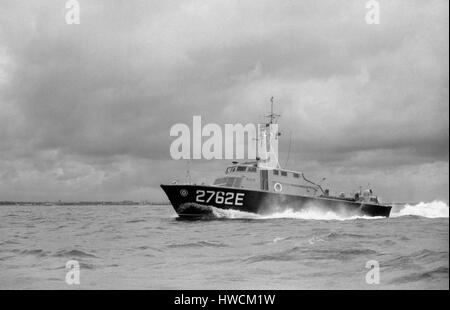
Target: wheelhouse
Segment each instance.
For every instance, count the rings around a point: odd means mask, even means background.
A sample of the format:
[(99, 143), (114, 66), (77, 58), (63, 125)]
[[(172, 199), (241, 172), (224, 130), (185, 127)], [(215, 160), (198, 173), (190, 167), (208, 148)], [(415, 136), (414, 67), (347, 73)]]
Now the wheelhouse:
[(314, 196), (321, 193), (317, 185), (305, 179), (300, 172), (283, 169), (275, 169), (271, 170), (258, 167), (257, 162), (247, 162), (245, 163), (233, 163), (233, 165), (226, 168), (225, 175), (216, 179), (212, 185), (225, 187), (242, 188), (260, 190), (290, 194), (299, 194), (303, 195)]

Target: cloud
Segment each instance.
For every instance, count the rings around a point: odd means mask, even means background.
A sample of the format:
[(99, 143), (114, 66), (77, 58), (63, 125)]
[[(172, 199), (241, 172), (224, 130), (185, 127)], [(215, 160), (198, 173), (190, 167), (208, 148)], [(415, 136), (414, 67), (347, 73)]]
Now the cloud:
[[(310, 174), (327, 174), (321, 167), (328, 167), (331, 172), (354, 171), (346, 179), (357, 182), (365, 176), (383, 185), (387, 175), (398, 183), (397, 192), (386, 190), (393, 199), (448, 198), (448, 190), (438, 187), (421, 190), (419, 184), (428, 178), (425, 167), (432, 167), (436, 179), (448, 184), (448, 107), (448, 1), (381, 1), (381, 25), (366, 25), (364, 18), (366, 11), (364, 1), (282, 1), (136, 1), (132, 3), (120, 1), (81, 1), (81, 25), (66, 25), (64, 19), (65, 9), (62, 1), (44, 1), (3, 1), (0, 5), (0, 152), (4, 182), (0, 187), (0, 194), (6, 197), (41, 199), (60, 195), (66, 199), (116, 197), (158, 197), (157, 181), (184, 174), (185, 164), (170, 161), (170, 126), (180, 122), (191, 124), (193, 115), (201, 115), (205, 123), (243, 123), (260, 121), (267, 112), (269, 98), (274, 95), (284, 137), (281, 148), (285, 153), (291, 136), (291, 154), (299, 168), (310, 167)], [(218, 163), (195, 162), (193, 170), (207, 173), (212, 178), (211, 168), (219, 174), (223, 167)], [(415, 184), (406, 185), (407, 171), (422, 176), (413, 178)], [(416, 194), (410, 195), (410, 187), (416, 188)]]

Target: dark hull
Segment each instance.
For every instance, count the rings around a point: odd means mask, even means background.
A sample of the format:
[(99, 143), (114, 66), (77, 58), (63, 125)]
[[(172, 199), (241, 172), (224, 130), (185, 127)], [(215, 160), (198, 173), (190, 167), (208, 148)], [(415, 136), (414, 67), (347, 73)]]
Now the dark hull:
[(185, 218), (193, 218), (209, 216), (212, 211), (211, 206), (222, 209), (230, 209), (259, 214), (264, 215), (282, 211), (289, 209), (296, 211), (311, 207), (323, 209), (325, 211), (332, 211), (345, 216), (351, 216), (360, 215), (389, 217), (391, 206), (375, 204), (365, 204), (358, 202), (337, 199), (325, 197), (313, 197), (283, 194), (263, 191), (211, 186), (201, 185), (161, 185), (178, 215)]

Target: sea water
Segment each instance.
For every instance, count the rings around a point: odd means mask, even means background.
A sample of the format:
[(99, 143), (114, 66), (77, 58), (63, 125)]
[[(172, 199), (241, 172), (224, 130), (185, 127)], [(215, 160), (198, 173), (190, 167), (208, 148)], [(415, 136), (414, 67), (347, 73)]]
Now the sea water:
[[(402, 206), (393, 209), (390, 218), (346, 217), (312, 208), (299, 213), (288, 210), (262, 216), (237, 211), (214, 209), (214, 219), (197, 221), (180, 221), (170, 205), (120, 206), (0, 206), (0, 289), (449, 289), (449, 208), (445, 202), (433, 202)], [(65, 266), (70, 259), (79, 263), (79, 284), (69, 285), (65, 278), (71, 270)], [(373, 277), (373, 271), (378, 271), (378, 278)], [(379, 267), (375, 270), (374, 261)]]

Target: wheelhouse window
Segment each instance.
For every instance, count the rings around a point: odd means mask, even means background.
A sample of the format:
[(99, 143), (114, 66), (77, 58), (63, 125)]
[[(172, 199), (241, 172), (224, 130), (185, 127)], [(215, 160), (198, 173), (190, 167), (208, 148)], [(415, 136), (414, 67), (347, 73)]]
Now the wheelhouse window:
[(227, 181), (227, 178), (219, 178), (215, 180), (213, 184), (214, 185), (225, 185)]
[(277, 170), (273, 170), (273, 174), (275, 175), (279, 175), (279, 171)]
[(299, 173), (293, 173), (293, 177), (295, 178), (299, 178)]
[(214, 181), (213, 185), (220, 186), (233, 187), (237, 187), (237, 188), (241, 187), (242, 178), (240, 177), (226, 177), (224, 178), (219, 178)]
[(223, 179), (225, 179), (225, 182), (222, 184), (221, 185), (228, 187), (240, 187), (242, 179), (243, 178), (237, 177), (228, 177)]
[(237, 169), (237, 171), (246, 171), (246, 167), (244, 166), (238, 166)]
[(256, 172), (257, 171), (256, 167), (249, 167), (247, 171), (250, 172)]
[(235, 178), (233, 185), (233, 187), (239, 188), (240, 186), (241, 188), (241, 184), (242, 178)]
[(227, 178), (225, 186), (230, 187), (232, 187), (235, 179), (236, 178), (230, 177), (228, 178)]
[(287, 172), (285, 171), (281, 171), (281, 175), (283, 176), (287, 176)]
[(226, 170), (226, 174), (229, 174), (235, 171), (236, 167), (228, 167)]

